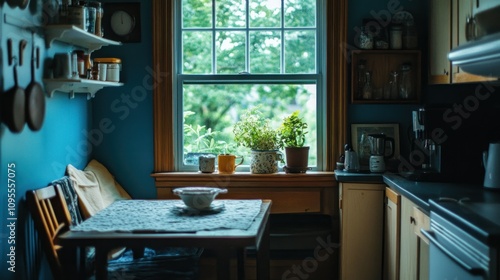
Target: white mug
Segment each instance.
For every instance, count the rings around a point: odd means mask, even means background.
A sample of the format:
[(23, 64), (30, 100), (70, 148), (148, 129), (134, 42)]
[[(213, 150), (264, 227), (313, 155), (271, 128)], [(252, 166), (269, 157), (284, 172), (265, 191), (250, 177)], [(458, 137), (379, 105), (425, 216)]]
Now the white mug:
[(215, 172), (215, 156), (213, 155), (202, 155), (200, 156), (199, 157), (199, 171), (201, 171), (203, 173), (211, 173)]

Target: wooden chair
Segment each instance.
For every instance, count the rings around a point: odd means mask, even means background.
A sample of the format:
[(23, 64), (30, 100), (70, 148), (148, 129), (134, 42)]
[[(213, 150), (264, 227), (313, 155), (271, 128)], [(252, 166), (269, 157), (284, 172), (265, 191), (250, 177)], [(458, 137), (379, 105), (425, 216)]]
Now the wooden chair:
[[(46, 253), (47, 257), (53, 276), (55, 280), (69, 279), (73, 279), (76, 268), (76, 257), (69, 255), (73, 252), (66, 252), (62, 246), (56, 244), (57, 237), (70, 229), (71, 219), (61, 188), (57, 185), (50, 185), (50, 186), (35, 190), (28, 191), (26, 194), (27, 203), (29, 208), (42, 244), (42, 248)], [(188, 249), (178, 248), (171, 248), (159, 253), (149, 249), (149, 252), (153, 251), (153, 255), (145, 256), (139, 259), (134, 259), (130, 251), (124, 253), (121, 257), (109, 261), (108, 269), (108, 273), (120, 273), (120, 276), (129, 275), (135, 279), (197, 279), (198, 273), (198, 262), (201, 254), (201, 250), (194, 248), (193, 251), (182, 251)], [(85, 262), (80, 261), (82, 266)]]
[(55, 243), (57, 236), (69, 230), (71, 219), (64, 199), (58, 186), (49, 186), (36, 190), (28, 191), (26, 195), (27, 203), (33, 218), (43, 249), (46, 254), (54, 279), (65, 279), (65, 274), (64, 269), (67, 268), (67, 264), (62, 264), (61, 260), (66, 258), (59, 257), (63, 248)]

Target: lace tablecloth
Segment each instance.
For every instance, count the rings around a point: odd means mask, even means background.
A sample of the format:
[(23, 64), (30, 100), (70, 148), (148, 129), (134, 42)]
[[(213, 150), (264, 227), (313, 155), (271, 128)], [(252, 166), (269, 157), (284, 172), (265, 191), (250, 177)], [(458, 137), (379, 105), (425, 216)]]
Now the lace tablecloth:
[(121, 232), (193, 232), (205, 230), (232, 229), (246, 230), (250, 227), (254, 219), (260, 211), (262, 202), (261, 200), (215, 200), (214, 203), (223, 203), (223, 209), (218, 213), (205, 213), (185, 215), (179, 211), (183, 206), (182, 200), (133, 200), (123, 200), (117, 201), (82, 223), (72, 228), (73, 231)]

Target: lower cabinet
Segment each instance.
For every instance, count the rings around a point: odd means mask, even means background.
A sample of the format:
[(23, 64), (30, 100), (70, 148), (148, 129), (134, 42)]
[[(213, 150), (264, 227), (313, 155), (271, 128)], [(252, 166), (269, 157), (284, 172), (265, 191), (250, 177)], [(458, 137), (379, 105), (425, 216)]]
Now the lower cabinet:
[(400, 244), (400, 236), (401, 196), (386, 186), (385, 193), (385, 207), (384, 238), (383, 279), (388, 280), (394, 280), (399, 279), (399, 266)]
[(428, 240), (420, 234), (420, 229), (429, 229), (429, 216), (423, 212), (420, 208), (407, 198), (402, 195), (401, 202), (400, 255), (400, 279), (415, 280), (429, 279), (428, 266), (429, 268), (429, 247)]
[(340, 183), (339, 192), (340, 224), (340, 275), (339, 279), (347, 280), (370, 279), (382, 279), (383, 234), (384, 208), (384, 200), (385, 184), (351, 183)]

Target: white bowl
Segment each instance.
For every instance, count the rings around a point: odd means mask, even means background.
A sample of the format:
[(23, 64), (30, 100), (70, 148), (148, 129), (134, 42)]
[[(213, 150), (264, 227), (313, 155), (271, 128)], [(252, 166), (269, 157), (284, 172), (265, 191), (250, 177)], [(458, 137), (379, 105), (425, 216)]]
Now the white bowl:
[(181, 188), (177, 188), (173, 190), (174, 194), (179, 196), (182, 200), (186, 206), (196, 209), (204, 209), (209, 207), (215, 198), (219, 193), (227, 193), (227, 189), (223, 189), (206, 187), (185, 187)]

